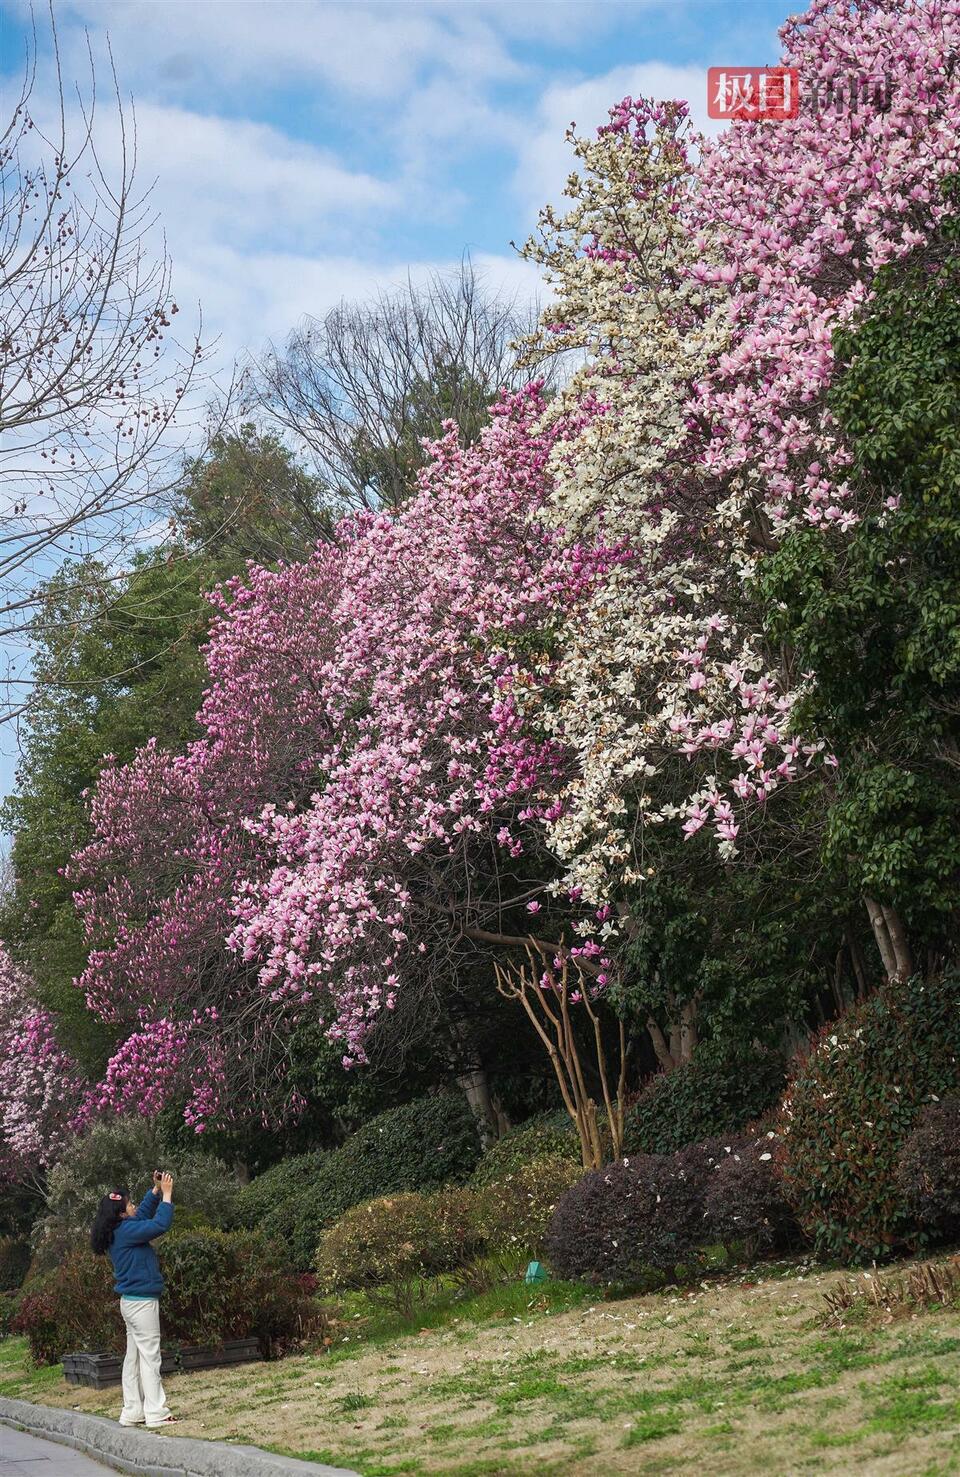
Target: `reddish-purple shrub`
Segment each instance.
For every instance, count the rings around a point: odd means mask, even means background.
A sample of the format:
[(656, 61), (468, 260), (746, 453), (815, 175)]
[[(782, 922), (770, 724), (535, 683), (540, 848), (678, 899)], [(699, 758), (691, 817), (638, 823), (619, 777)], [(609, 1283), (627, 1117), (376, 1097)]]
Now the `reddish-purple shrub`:
[(899, 1157), (897, 1180), (905, 1208), (921, 1228), (951, 1238), (960, 1232), (960, 1098), (952, 1097), (938, 1103), (932, 1103), (924, 1109), (916, 1126), (905, 1141)]
[(799, 1233), (795, 1218), (785, 1199), (776, 1162), (777, 1135), (771, 1131), (754, 1138), (746, 1137), (731, 1140), (725, 1153), (719, 1157), (706, 1185), (704, 1200), (705, 1228), (710, 1239), (728, 1245), (742, 1241), (749, 1256), (768, 1252), (782, 1246)]

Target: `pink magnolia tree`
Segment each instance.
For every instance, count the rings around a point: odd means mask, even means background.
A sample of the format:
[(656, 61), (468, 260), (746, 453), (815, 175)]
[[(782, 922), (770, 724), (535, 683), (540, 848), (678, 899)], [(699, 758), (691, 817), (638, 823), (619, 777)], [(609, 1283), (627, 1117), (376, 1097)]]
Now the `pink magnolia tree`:
[[(526, 709), (574, 759), (547, 835), (571, 885), (597, 905), (617, 905), (650, 874), (652, 835), (678, 826), (687, 838), (710, 833), (724, 862), (761, 844), (780, 793), (836, 767), (828, 736), (798, 729), (798, 701), (817, 676), (794, 670), (789, 652), (770, 647), (755, 580), (764, 560), (799, 521), (832, 540), (846, 539), (878, 491), (849, 481), (849, 457), (826, 406), (834, 370), (831, 334), (868, 302), (878, 271), (928, 241), (948, 207), (941, 187), (960, 160), (960, 10), (954, 0), (873, 0), (847, 8), (819, 0), (783, 28), (784, 64), (799, 69), (803, 98), (794, 120), (733, 123), (716, 141), (691, 140), (685, 105), (624, 99), (596, 139), (573, 139), (582, 168), (569, 184), (570, 208), (562, 217), (549, 210), (527, 252), (550, 274), (557, 292), (533, 351), (585, 350), (586, 362), (547, 415), (582, 416), (580, 431), (555, 443), (544, 519), (571, 536), (598, 529), (631, 549), (565, 628), (549, 703), (533, 688)], [(899, 927), (889, 916), (880, 953)]]
[(69, 1139), (74, 1119), (85, 1109), (88, 1087), (75, 1061), (57, 1041), (52, 1014), (38, 1003), (27, 975), (15, 965), (5, 947), (0, 944), (0, 1180), (16, 1183), (36, 1183)]
[(90, 805), (96, 837), (75, 861), (78, 896), (92, 948), (82, 986), (97, 1013), (131, 1028), (109, 1067), (99, 1103), (120, 1107), (133, 1083), (148, 1112), (189, 1085), (188, 1118), (198, 1129), (256, 1101), (267, 1113), (292, 1109), (285, 1080), (287, 1042), (300, 1021), (319, 1018), (342, 1044), (345, 1064), (361, 1061), (370, 1026), (397, 1002), (398, 990), (428, 990), (483, 946), (522, 941), (552, 865), (532, 824), (561, 774), (562, 756), (551, 743), (523, 732), (512, 698), (511, 647), (526, 643), (525, 681), (541, 680), (551, 665), (547, 632), (558, 611), (596, 578), (604, 556), (562, 548), (531, 519), (543, 495), (544, 466), (555, 433), (531, 430), (545, 407), (536, 389), (501, 403), (477, 445), (464, 450), (452, 425), (434, 447), (417, 495), (395, 516), (365, 514), (344, 522), (311, 562), (251, 574), (217, 597), (220, 610), (207, 653), (210, 683), (199, 718), (206, 735), (177, 756), (149, 745), (127, 766), (107, 765)]

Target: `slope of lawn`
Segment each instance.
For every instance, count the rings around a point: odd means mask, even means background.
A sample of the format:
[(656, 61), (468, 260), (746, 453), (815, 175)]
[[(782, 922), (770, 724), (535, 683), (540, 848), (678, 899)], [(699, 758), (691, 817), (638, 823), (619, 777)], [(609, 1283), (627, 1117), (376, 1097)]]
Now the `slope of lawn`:
[[(332, 1352), (267, 1364), (172, 1378), (167, 1392), (182, 1422), (177, 1433), (255, 1443), (292, 1454), (354, 1467), (365, 1477), (441, 1472), (464, 1477), (525, 1473), (558, 1474), (705, 1472), (712, 1474), (867, 1473), (934, 1477), (960, 1471), (960, 1308), (937, 1306), (884, 1322), (879, 1312), (838, 1327), (825, 1327), (823, 1294), (846, 1275), (793, 1263), (696, 1289), (607, 1302), (587, 1299), (561, 1285), (532, 1293), (520, 1285), (463, 1305), (447, 1324), (393, 1337), (383, 1328), (375, 1339), (341, 1326)], [(119, 1394), (68, 1388), (54, 1371), (31, 1371), (22, 1341), (0, 1343), (0, 1393), (114, 1416)]]

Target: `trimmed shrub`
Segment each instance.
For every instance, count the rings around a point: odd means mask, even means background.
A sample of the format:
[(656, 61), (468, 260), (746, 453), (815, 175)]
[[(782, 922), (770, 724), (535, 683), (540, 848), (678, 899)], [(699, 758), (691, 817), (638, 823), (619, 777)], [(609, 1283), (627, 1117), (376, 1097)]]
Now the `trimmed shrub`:
[(701, 1043), (691, 1061), (651, 1078), (625, 1116), (625, 1143), (629, 1152), (667, 1154), (714, 1136), (732, 1134), (776, 1105), (784, 1089), (785, 1073), (783, 1059), (776, 1053), (745, 1049), (737, 1053), (718, 1048), (713, 1042)]
[(679, 1262), (686, 1262), (711, 1238), (706, 1224), (705, 1201), (708, 1185), (723, 1158), (732, 1154), (733, 1139), (709, 1139), (697, 1144), (689, 1145), (669, 1156), (647, 1156), (645, 1170), (654, 1199), (654, 1210), (645, 1226), (641, 1228), (636, 1250), (642, 1263), (671, 1274)]
[[(254, 1233), (220, 1231), (208, 1228), (164, 1237), (160, 1252), (167, 1290), (162, 1303), (161, 1320), (164, 1343), (216, 1344), (228, 1339), (257, 1335), (264, 1353), (273, 1355), (295, 1340), (308, 1334), (320, 1315), (305, 1281), (286, 1270), (264, 1238)], [(26, 1335), (36, 1364), (57, 1363), (66, 1351), (120, 1351), (126, 1344), (109, 1259), (81, 1250), (68, 1255), (57, 1269), (28, 1283), (21, 1293), (13, 1329)]]
[(710, 1139), (668, 1155), (634, 1155), (586, 1175), (560, 1198), (546, 1236), (546, 1251), (555, 1273), (562, 1278), (582, 1279), (598, 1285), (617, 1284), (633, 1286), (646, 1282), (652, 1273), (672, 1275), (681, 1265), (691, 1271), (708, 1246), (717, 1239), (707, 1214), (708, 1194), (726, 1160), (733, 1155), (736, 1140)]
[(789, 1087), (781, 1109), (782, 1173), (786, 1196), (819, 1253), (849, 1261), (879, 1259), (910, 1240), (916, 1227), (897, 1177), (901, 1153), (926, 1104), (956, 1091), (960, 1077), (960, 978), (955, 973), (935, 980), (888, 984), (823, 1031)]
[(553, 1271), (559, 1278), (602, 1284), (629, 1284), (644, 1272), (639, 1247), (644, 1233), (656, 1211), (656, 1196), (650, 1156), (640, 1156), (614, 1162), (603, 1169), (591, 1171), (559, 1198), (544, 1244)]
[(320, 1288), (329, 1291), (362, 1289), (405, 1282), (452, 1269), (470, 1260), (482, 1247), (475, 1212), (475, 1198), (470, 1191), (453, 1188), (432, 1194), (404, 1193), (382, 1197), (354, 1207), (322, 1235), (315, 1259)]
[(328, 1154), (322, 1150), (287, 1157), (256, 1177), (240, 1191), (237, 1207), (239, 1223), (249, 1229), (259, 1228), (272, 1240), (287, 1241), (292, 1234), (299, 1203), (317, 1177)]
[[(35, 1269), (52, 1271), (66, 1245), (84, 1243), (101, 1197), (114, 1185), (126, 1183), (134, 1200), (139, 1201), (151, 1186), (153, 1169), (167, 1166), (153, 1125), (141, 1119), (110, 1119), (95, 1123), (87, 1133), (73, 1141), (50, 1172), (47, 1191), (48, 1216), (39, 1224), (35, 1240)], [(175, 1197), (180, 1224), (186, 1219), (225, 1228), (236, 1225), (241, 1185), (224, 1163), (199, 1152), (184, 1153), (171, 1167), (175, 1175)]]
[(739, 1243), (749, 1257), (774, 1251), (790, 1243), (799, 1234), (795, 1218), (785, 1199), (777, 1165), (778, 1137), (772, 1130), (757, 1137), (731, 1140), (730, 1152), (721, 1156), (707, 1182), (704, 1198), (705, 1226), (710, 1239), (728, 1246)]
[(953, 1097), (939, 1103), (931, 1103), (921, 1111), (918, 1122), (906, 1139), (901, 1150), (897, 1167), (897, 1182), (905, 1210), (919, 1226), (938, 1235), (953, 1238), (960, 1232), (960, 1098)]
[(520, 1251), (534, 1255), (542, 1250), (549, 1225), (560, 1196), (584, 1175), (577, 1143), (577, 1163), (566, 1157), (553, 1155), (525, 1163), (496, 1183), (474, 1189), (476, 1222), (485, 1250), (492, 1253)]
[(471, 1185), (479, 1187), (503, 1181), (529, 1163), (540, 1160), (561, 1158), (580, 1167), (582, 1163), (579, 1139), (568, 1115), (564, 1112), (541, 1115), (515, 1128), (498, 1141), (484, 1154), (472, 1176)]
[[(314, 1170), (305, 1165), (302, 1176), (297, 1170), (288, 1203), (281, 1199), (258, 1224), (267, 1236), (283, 1242), (292, 1265), (304, 1271), (311, 1269), (322, 1231), (337, 1222), (346, 1211), (370, 1199), (406, 1192), (429, 1190), (445, 1184), (465, 1182), (480, 1158), (481, 1148), (477, 1124), (465, 1100), (461, 1095), (443, 1094), (417, 1100), (377, 1116), (351, 1136), (339, 1149), (320, 1156)], [(251, 1198), (256, 1186), (256, 1179), (250, 1187)]]
[(0, 1237), (0, 1291), (8, 1292), (19, 1289), (25, 1280), (31, 1259), (31, 1251), (28, 1241), (9, 1237)]

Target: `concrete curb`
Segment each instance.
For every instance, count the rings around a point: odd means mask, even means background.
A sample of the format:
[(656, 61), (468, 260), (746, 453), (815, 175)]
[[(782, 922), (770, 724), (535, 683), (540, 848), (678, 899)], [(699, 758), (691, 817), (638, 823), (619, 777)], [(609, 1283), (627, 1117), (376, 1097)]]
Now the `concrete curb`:
[(0, 1397), (0, 1421), (37, 1437), (69, 1446), (118, 1470), (139, 1477), (358, 1477), (351, 1470), (285, 1457), (250, 1446), (228, 1444), (120, 1427), (117, 1423), (102, 1417)]

